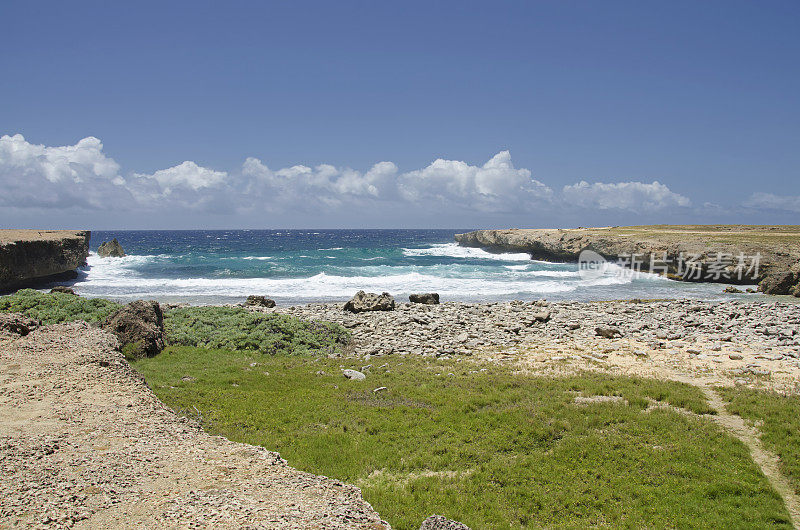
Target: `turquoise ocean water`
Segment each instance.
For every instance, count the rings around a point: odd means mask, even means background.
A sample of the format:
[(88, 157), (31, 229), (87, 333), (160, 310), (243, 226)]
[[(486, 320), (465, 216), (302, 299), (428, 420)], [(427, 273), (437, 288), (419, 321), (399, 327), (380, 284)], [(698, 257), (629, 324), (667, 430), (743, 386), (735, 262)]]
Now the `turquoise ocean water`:
[[(647, 274), (631, 276), (616, 274), (612, 267), (606, 275), (588, 280), (581, 279), (576, 264), (533, 261), (525, 254), (493, 254), (479, 249), (460, 247), (452, 239), (457, 230), (229, 230), (225, 231), (136, 231), (92, 232), (92, 254), (74, 286), (81, 295), (126, 300), (145, 298), (168, 302), (188, 302), (193, 304), (240, 302), (249, 294), (263, 294), (283, 304), (346, 300), (358, 290), (390, 293), (401, 299), (414, 292), (439, 292), (443, 301), (490, 301), (547, 299), (602, 300), (625, 298), (722, 298), (720, 284), (686, 284)], [(115, 236), (129, 255), (123, 258), (99, 258), (95, 252), (100, 243)]]

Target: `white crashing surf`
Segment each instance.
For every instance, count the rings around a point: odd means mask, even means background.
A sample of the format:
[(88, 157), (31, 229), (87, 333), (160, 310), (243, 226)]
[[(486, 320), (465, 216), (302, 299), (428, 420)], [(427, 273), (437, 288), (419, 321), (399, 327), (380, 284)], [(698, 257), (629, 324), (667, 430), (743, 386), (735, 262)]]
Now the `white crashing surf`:
[(403, 253), (407, 256), (430, 256), (460, 258), (475, 259), (488, 259), (498, 261), (531, 261), (531, 256), (526, 253), (492, 253), (479, 248), (467, 247), (460, 246), (456, 243), (446, 243), (444, 244), (435, 244), (428, 248), (404, 248)]

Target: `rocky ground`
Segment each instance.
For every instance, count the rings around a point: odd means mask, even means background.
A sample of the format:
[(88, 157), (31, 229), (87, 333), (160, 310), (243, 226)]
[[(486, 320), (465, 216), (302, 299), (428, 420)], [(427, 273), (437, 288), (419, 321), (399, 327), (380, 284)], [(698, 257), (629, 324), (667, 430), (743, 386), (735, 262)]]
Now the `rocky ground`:
[(205, 434), (193, 421), (180, 417), (161, 403), (115, 348), (116, 340), (112, 335), (82, 322), (38, 328), (22, 337), (24, 322), (18, 321), (0, 330), (0, 528), (168, 528), (389, 528), (361, 497), (359, 488), (290, 468), (276, 453)]
[(447, 303), (436, 305), (401, 303), (392, 311), (379, 311), (354, 314), (343, 310), (343, 304), (312, 304), (305, 306), (255, 310), (276, 311), (304, 318), (336, 322), (351, 330), (354, 338), (353, 353), (357, 355), (416, 354), (436, 356), (463, 356), (512, 363), (544, 373), (571, 371), (577, 368), (668, 378), (714, 377), (721, 384), (744, 384), (762, 386), (789, 392), (800, 392), (800, 304), (770, 300), (712, 302), (674, 300), (649, 302), (627, 301), (578, 303), (574, 302), (549, 303), (544, 301), (475, 304)]

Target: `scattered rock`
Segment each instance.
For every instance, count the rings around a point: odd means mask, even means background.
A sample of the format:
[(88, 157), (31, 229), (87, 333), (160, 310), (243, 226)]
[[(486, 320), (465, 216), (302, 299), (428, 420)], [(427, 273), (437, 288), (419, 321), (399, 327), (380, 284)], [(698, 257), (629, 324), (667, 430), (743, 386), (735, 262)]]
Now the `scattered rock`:
[(439, 294), (437, 293), (418, 293), (416, 294), (410, 294), (409, 297), (410, 302), (431, 305), (435, 305), (440, 303)]
[(99, 247), (97, 253), (100, 257), (123, 257), (126, 255), (122, 247), (115, 237), (112, 241), (103, 242)]
[(533, 313), (531, 316), (532, 319), (537, 322), (547, 322), (550, 320), (551, 316), (551, 312), (549, 311), (545, 311), (541, 312)]
[(466, 525), (457, 521), (452, 520), (440, 515), (432, 515), (423, 521), (420, 530), (470, 530), (470, 528)]
[(360, 371), (349, 369), (343, 369), (342, 372), (344, 377), (351, 380), (356, 380), (358, 381), (366, 379), (366, 375)]
[(256, 295), (251, 295), (246, 298), (245, 305), (248, 306), (263, 307), (268, 308), (272, 308), (276, 306), (276, 302), (275, 301), (264, 296)]
[(576, 330), (580, 328), (581, 327), (579, 323), (575, 322), (570, 322), (568, 323), (567, 324), (567, 328), (570, 330)]
[(385, 292), (379, 295), (374, 293), (367, 293), (363, 291), (359, 291), (355, 296), (344, 305), (344, 310), (354, 313), (359, 313), (369, 311), (390, 311), (395, 309), (395, 301), (392, 296)]
[(729, 359), (734, 360), (742, 360), (743, 358), (744, 357), (740, 354), (736, 353), (732, 353), (728, 355)]
[(743, 293), (743, 291), (733, 286), (727, 286), (722, 292), (734, 294), (739, 294)]
[(5, 331), (23, 336), (26, 335), (38, 327), (38, 321), (17, 313), (0, 313), (0, 329)]
[(610, 327), (596, 327), (595, 330), (596, 335), (604, 338), (611, 339), (619, 337), (622, 337), (622, 333), (618, 329)]
[(54, 287), (50, 290), (50, 294), (57, 293), (61, 293), (65, 294), (76, 295), (77, 297), (77, 293), (71, 288), (64, 286), (58, 286)]
[(136, 358), (151, 357), (159, 353), (164, 347), (164, 332), (163, 315), (159, 304), (154, 301), (144, 301), (140, 300), (131, 303), (111, 314), (101, 323), (101, 327), (113, 333), (119, 340), (123, 350), (126, 354)]

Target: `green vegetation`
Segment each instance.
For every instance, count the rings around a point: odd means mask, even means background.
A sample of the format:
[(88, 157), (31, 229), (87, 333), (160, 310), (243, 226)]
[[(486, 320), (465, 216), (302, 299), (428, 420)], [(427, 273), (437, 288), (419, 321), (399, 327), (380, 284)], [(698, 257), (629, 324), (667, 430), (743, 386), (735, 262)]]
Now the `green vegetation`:
[(245, 309), (229, 307), (188, 307), (173, 309), (165, 312), (166, 342), (171, 345), (192, 346), (207, 348), (223, 348), (233, 350), (248, 350), (271, 354), (280, 353), (290, 355), (328, 354), (338, 352), (349, 342), (350, 334), (342, 327), (331, 323), (305, 321), (280, 314), (251, 312)]
[(731, 413), (736, 414), (756, 424), (761, 434), (761, 438), (766, 447), (778, 455), (782, 472), (789, 477), (796, 492), (800, 495), (800, 396), (785, 396), (769, 391), (736, 387), (738, 388), (718, 388), (719, 391), (728, 403), (727, 408)]
[[(350, 339), (350, 333), (339, 325), (322, 322), (310, 322), (279, 314), (251, 312), (243, 308), (227, 307), (189, 307), (164, 310), (165, 340), (167, 344), (174, 345), (258, 351), (269, 354), (304, 355), (322, 355), (341, 352)], [(47, 324), (79, 320), (97, 323), (122, 305), (103, 299), (81, 297), (62, 293), (48, 294), (29, 289), (0, 298), (0, 312), (19, 312)], [(124, 353), (129, 356), (136, 345), (126, 345), (127, 349)]]
[[(360, 485), (366, 499), (397, 529), (417, 528), (424, 518), (435, 512), (463, 521), (474, 529), (536, 527), (583, 528), (592, 526), (670, 528), (769, 527), (792, 528), (784, 504), (751, 460), (747, 448), (710, 421), (692, 414), (711, 412), (698, 388), (679, 383), (591, 374), (559, 378), (526, 376), (499, 365), (393, 356), (373, 360), (366, 381), (349, 381), (341, 375), (341, 368), (362, 369), (359, 360), (259, 355), (252, 352), (170, 347), (159, 356), (134, 363), (160, 398), (177, 410), (200, 410), (208, 432), (279, 451), (293, 466)], [(574, 402), (577, 396), (620, 396), (617, 400)], [(687, 414), (651, 406), (654, 400), (687, 409)]]
[(0, 312), (17, 312), (40, 321), (44, 324), (50, 324), (80, 320), (95, 322), (101, 320), (119, 308), (121, 304), (98, 298), (86, 298), (69, 294), (59, 293), (46, 294), (32, 289), (23, 289), (12, 295), (0, 297)]

